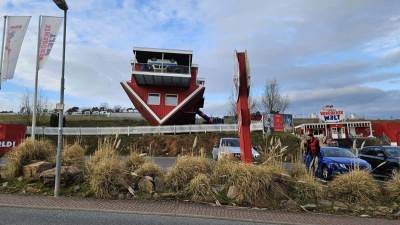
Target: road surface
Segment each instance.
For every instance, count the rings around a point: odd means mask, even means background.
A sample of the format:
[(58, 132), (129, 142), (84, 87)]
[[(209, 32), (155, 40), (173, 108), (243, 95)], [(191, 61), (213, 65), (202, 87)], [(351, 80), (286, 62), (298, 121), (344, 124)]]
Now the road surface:
[(0, 225), (6, 225), (17, 224), (21, 225), (70, 224), (139, 224), (143, 225), (150, 224), (201, 224), (242, 224), (246, 225), (251, 224), (286, 224), (307, 225), (311, 224), (320, 225), (398, 225), (400, 221), (375, 218), (363, 218), (354, 216), (321, 214), (300, 212), (289, 212), (282, 210), (276, 210), (254, 209), (242, 207), (233, 207), (217, 206), (209, 204), (202, 204), (180, 201), (174, 201), (126, 200), (109, 200), (85, 198), (60, 197), (56, 198), (49, 196), (39, 196), (0, 194)]
[(159, 215), (150, 215), (130, 213), (105, 212), (81, 210), (66, 210), (44, 209), (10, 207), (0, 207), (0, 225), (52, 225), (56, 224), (63, 225), (108, 225), (112, 224), (117, 225), (133, 225), (137, 224), (144, 225), (213, 225), (249, 225), (272, 224), (270, 223), (261, 223), (218, 219), (175, 216)]

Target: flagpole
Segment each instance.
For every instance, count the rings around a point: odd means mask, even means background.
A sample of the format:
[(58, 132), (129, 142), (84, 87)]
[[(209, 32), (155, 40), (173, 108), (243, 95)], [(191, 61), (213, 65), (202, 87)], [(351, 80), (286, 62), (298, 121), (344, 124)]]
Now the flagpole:
[(39, 16), (39, 22), (37, 48), (36, 66), (35, 83), (34, 101), (33, 106), (33, 111), (31, 131), (31, 139), (34, 140), (35, 140), (36, 128), (37, 110), (37, 106), (38, 88), (38, 82), (39, 64), (40, 60), (39, 59), (40, 46), (41, 34), (41, 24), (42, 16)]
[(6, 28), (6, 24), (7, 16), (4, 16), (4, 22), (3, 31), (2, 42), (1, 49), (0, 66), (0, 91), (1, 89), (2, 73), (3, 56), (4, 46), (5, 36)]

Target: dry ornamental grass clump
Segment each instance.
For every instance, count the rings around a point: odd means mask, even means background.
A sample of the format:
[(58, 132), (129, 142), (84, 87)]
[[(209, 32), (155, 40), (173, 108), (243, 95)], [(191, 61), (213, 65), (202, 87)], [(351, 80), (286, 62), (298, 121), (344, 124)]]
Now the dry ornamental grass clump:
[(111, 198), (117, 196), (124, 183), (124, 169), (123, 165), (120, 160), (114, 145), (111, 141), (104, 141), (104, 143), (101, 143), (98, 148), (93, 157), (90, 158), (88, 162), (87, 167), (89, 182), (89, 186), (91, 190), (95, 193), (96, 197), (101, 198)]
[(297, 162), (292, 165), (292, 166), (289, 170), (289, 175), (294, 178), (300, 178), (307, 177), (309, 174), (304, 164), (300, 163), (301, 162)]
[(389, 196), (391, 201), (394, 201), (400, 204), (400, 174), (396, 174), (391, 180), (386, 183), (385, 188), (385, 189)]
[(167, 177), (167, 183), (173, 191), (183, 191), (184, 189), (195, 176), (201, 173), (206, 174), (210, 174), (212, 169), (211, 160), (206, 158), (201, 157), (187, 156), (178, 157), (178, 158), (174, 167), (168, 172)]
[(255, 165), (251, 164), (244, 164), (240, 163), (235, 166), (228, 181), (229, 186), (234, 186), (238, 189), (239, 195), (237, 202), (242, 204), (257, 205), (268, 200), (270, 196), (274, 194), (272, 189), (272, 181), (273, 175), (270, 170), (265, 167)]
[(286, 196), (286, 191), (282, 182), (281, 184), (281, 175), (284, 169), (276, 164), (270, 165), (265, 164), (261, 165), (248, 164), (244, 164), (229, 158), (223, 158), (218, 161), (214, 167), (211, 179), (213, 185), (223, 185), (226, 192), (232, 186), (238, 193), (234, 200), (237, 204), (264, 206), (272, 206)]
[(217, 161), (213, 169), (211, 177), (211, 180), (213, 184), (221, 185), (225, 185), (226, 187), (224, 188), (229, 188), (229, 186), (228, 181), (231, 180), (236, 167), (238, 166), (239, 162), (231, 157), (223, 157)]
[(135, 172), (138, 176), (145, 177), (143, 176), (157, 177), (162, 175), (162, 169), (158, 165), (153, 162), (149, 161), (150, 162), (146, 162), (139, 167)]
[(355, 170), (346, 174), (340, 175), (335, 178), (329, 185), (329, 193), (334, 200), (342, 201), (344, 203), (351, 204), (355, 204), (366, 205), (374, 202), (379, 194), (379, 188), (372, 175), (365, 171), (359, 170)]
[(145, 157), (141, 156), (136, 152), (131, 152), (129, 155), (125, 164), (126, 169), (131, 172), (132, 172), (136, 170), (142, 165), (149, 160)]
[(291, 186), (292, 190), (288, 194), (295, 200), (301, 204), (314, 203), (316, 203), (325, 196), (326, 190), (326, 186), (323, 185), (317, 181), (316, 182), (315, 178), (311, 175), (307, 173), (295, 178), (297, 179), (296, 180), (291, 182)]
[(23, 166), (28, 164), (34, 160), (42, 160), (50, 162), (53, 162), (55, 157), (55, 146), (46, 140), (38, 140), (34, 141), (30, 139), (26, 139), (26, 140), (11, 151), (6, 154), (7, 161), (5, 174), (9, 177), (16, 177), (21, 175)]
[(187, 189), (188, 193), (193, 201), (201, 201), (199, 202), (212, 201), (213, 199), (213, 194), (211, 186), (210, 178), (205, 174), (199, 174), (196, 176), (191, 180), (189, 185)]
[(71, 166), (75, 166), (81, 169), (84, 169), (85, 165), (85, 150), (79, 143), (75, 143), (72, 145), (67, 145), (64, 150), (63, 152), (63, 156), (62, 161), (63, 161), (63, 165)]

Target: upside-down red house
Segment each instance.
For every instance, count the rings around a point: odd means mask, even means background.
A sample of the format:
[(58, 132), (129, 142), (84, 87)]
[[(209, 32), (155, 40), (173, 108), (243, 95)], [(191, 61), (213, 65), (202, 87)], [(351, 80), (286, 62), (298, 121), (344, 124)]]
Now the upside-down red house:
[(205, 90), (204, 81), (198, 78), (198, 66), (192, 63), (192, 51), (188, 50), (176, 50), (145, 48), (133, 48), (134, 57), (132, 64), (132, 73), (131, 80), (120, 83), (135, 107), (148, 122), (152, 125), (165, 125), (194, 124), (196, 113), (203, 114), (199, 109), (203, 107), (204, 101), (203, 95)]

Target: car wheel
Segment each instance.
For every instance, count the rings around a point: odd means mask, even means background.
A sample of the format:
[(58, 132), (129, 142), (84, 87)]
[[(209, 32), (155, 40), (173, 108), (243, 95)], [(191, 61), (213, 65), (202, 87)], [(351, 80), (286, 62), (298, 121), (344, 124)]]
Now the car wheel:
[(330, 176), (329, 175), (329, 171), (327, 167), (325, 165), (322, 169), (322, 178), (325, 180), (329, 180)]

